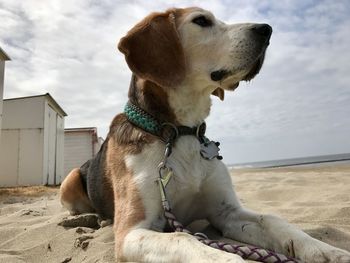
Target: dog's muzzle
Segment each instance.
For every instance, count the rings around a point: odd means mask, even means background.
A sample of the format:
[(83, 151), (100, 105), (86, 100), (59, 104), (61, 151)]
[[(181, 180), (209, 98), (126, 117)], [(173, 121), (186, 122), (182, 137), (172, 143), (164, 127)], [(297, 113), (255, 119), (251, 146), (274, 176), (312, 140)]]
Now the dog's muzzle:
[(251, 30), (255, 35), (255, 36), (259, 38), (263, 43), (264, 44), (268, 45), (269, 43), (270, 38), (272, 33), (272, 28), (270, 25), (266, 24), (257, 24), (253, 26), (252, 26)]
[[(251, 66), (251, 70), (248, 73), (242, 80), (249, 80), (253, 78), (260, 70), (264, 60), (264, 56), (266, 48), (268, 47), (270, 38), (272, 34), (272, 27), (267, 24), (254, 24), (247, 29), (253, 38), (256, 43), (259, 54), (257, 54), (255, 63)], [(220, 69), (210, 73), (210, 77), (212, 81), (220, 81), (229, 76), (232, 72), (226, 69)]]

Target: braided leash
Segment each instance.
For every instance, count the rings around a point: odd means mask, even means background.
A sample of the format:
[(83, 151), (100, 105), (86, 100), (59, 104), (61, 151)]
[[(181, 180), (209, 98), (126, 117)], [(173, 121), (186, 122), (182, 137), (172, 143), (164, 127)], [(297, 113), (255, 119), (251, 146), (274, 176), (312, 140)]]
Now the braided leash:
[[(268, 250), (252, 246), (242, 245), (238, 245), (211, 240), (203, 233), (196, 233), (194, 234), (187, 229), (176, 219), (175, 215), (171, 212), (171, 208), (168, 200), (166, 194), (166, 187), (169, 182), (171, 178), (174, 174), (172, 169), (168, 166), (167, 161), (172, 152), (172, 145), (173, 141), (169, 140), (165, 148), (164, 157), (163, 161), (159, 164), (158, 169), (159, 174), (158, 183), (160, 191), (163, 209), (164, 209), (164, 216), (171, 228), (176, 232), (182, 232), (187, 233), (194, 236), (196, 239), (204, 244), (217, 249), (236, 254), (240, 256), (244, 259), (252, 260), (265, 263), (296, 263), (301, 262), (294, 258), (287, 257), (284, 255)], [(175, 126), (176, 133), (178, 131)], [(177, 137), (175, 136), (173, 139)]]
[(218, 241), (210, 240), (205, 234), (201, 233), (197, 233), (193, 234), (188, 230), (179, 222), (171, 211), (163, 205), (164, 211), (164, 215), (168, 223), (172, 228), (176, 232), (182, 232), (187, 233), (193, 235), (196, 239), (204, 244), (217, 249), (236, 254), (240, 256), (244, 259), (252, 260), (260, 262), (269, 263), (294, 263), (299, 261), (293, 258), (286, 257), (285, 255), (280, 254), (264, 249), (252, 246), (231, 244)]

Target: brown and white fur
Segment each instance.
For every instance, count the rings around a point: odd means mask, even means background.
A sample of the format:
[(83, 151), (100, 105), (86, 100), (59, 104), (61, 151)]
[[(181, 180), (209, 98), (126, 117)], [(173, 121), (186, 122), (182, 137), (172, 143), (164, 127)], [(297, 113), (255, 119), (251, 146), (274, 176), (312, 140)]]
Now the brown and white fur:
[[(210, 94), (224, 98), (224, 90), (234, 90), (242, 80), (250, 80), (260, 71), (272, 29), (266, 25), (248, 23), (228, 25), (218, 20), (208, 11), (198, 8), (186, 9), (171, 9), (162, 13), (154, 13), (148, 16), (128, 32), (118, 45), (119, 49), (124, 55), (133, 75), (129, 91), (129, 100), (139, 106), (162, 121), (193, 127), (202, 123), (209, 114), (211, 105)], [(86, 164), (83, 168), (73, 170), (61, 185), (61, 203), (73, 214), (95, 211), (106, 218), (114, 217), (115, 253), (117, 261), (158, 262), (245, 262), (241, 257), (208, 247), (187, 233), (163, 233), (166, 223), (163, 214), (159, 190), (156, 181), (158, 174), (157, 167), (163, 157), (165, 145), (160, 139), (136, 127), (127, 120), (124, 114), (119, 114), (113, 120), (106, 141), (97, 157)], [(200, 145), (195, 136), (182, 136), (176, 141), (169, 163), (175, 174), (167, 187), (168, 198), (171, 202), (172, 208), (179, 221), (186, 225), (197, 219), (206, 219), (226, 237), (293, 256), (305, 262), (350, 262), (350, 253), (331, 246), (313, 238), (276, 216), (259, 214), (243, 208), (233, 189), (229, 173), (226, 166), (219, 160), (204, 160), (199, 153)], [(216, 81), (211, 78), (211, 73), (225, 69), (225, 76)], [(86, 193), (79, 176), (87, 179)]]

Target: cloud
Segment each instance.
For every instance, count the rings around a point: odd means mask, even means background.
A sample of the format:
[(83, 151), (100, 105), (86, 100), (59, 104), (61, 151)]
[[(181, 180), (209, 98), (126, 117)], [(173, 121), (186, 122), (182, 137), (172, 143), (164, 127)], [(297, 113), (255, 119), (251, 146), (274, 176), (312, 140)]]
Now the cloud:
[(5, 97), (26, 96), (50, 92), (69, 115), (66, 120), (66, 127), (89, 126), (98, 126), (100, 134), (104, 136), (114, 115), (122, 110), (127, 98), (130, 73), (122, 55), (116, 49), (117, 42), (134, 24), (151, 11), (163, 10), (173, 6), (200, 6), (210, 10), (219, 18), (229, 23), (251, 21), (271, 23), (274, 30), (264, 67), (259, 75), (249, 83), (242, 83), (234, 93), (227, 93), (224, 103), (214, 99), (212, 113), (207, 122), (209, 136), (220, 141), (228, 163), (287, 157), (350, 151), (348, 136), (350, 129), (350, 77), (348, 73), (350, 57), (350, 3), (346, 1), (245, 1), (241, 0), (233, 1), (155, 1), (65, 1), (8, 1), (0, 0), (0, 44), (12, 58), (6, 69)]

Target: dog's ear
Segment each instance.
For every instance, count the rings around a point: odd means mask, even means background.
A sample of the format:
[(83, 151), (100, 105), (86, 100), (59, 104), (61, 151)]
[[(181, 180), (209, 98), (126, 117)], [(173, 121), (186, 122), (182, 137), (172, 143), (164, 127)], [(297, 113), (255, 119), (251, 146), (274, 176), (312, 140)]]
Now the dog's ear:
[(211, 94), (220, 98), (220, 100), (224, 101), (222, 100), (224, 100), (224, 94), (225, 96), (224, 91), (222, 88), (216, 88)]
[(181, 83), (185, 75), (185, 58), (183, 50), (176, 27), (175, 13), (172, 9), (164, 13), (152, 13), (144, 19), (128, 32), (126, 36), (121, 39), (118, 45), (119, 50), (124, 54), (129, 67), (134, 73), (140, 77), (151, 81), (163, 87), (172, 87)]

